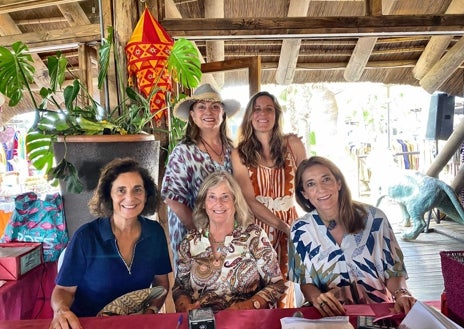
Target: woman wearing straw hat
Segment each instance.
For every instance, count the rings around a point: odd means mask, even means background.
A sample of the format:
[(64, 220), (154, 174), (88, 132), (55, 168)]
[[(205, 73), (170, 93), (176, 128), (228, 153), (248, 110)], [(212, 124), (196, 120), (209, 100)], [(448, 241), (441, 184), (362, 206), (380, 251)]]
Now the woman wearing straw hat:
[(173, 256), (174, 272), (176, 272), (177, 248), (188, 230), (196, 228), (193, 223), (192, 214), (196, 198), (201, 184), (208, 174), (218, 170), (232, 171), (230, 157), (232, 146), (232, 141), (227, 135), (226, 117), (230, 117), (240, 110), (240, 102), (230, 99), (223, 100), (218, 91), (209, 84), (200, 85), (193, 93), (192, 97), (188, 97), (176, 104), (173, 111), (174, 116), (188, 122), (184, 137), (172, 151), (169, 158), (161, 189), (161, 195), (168, 207), (168, 223), (170, 240)]

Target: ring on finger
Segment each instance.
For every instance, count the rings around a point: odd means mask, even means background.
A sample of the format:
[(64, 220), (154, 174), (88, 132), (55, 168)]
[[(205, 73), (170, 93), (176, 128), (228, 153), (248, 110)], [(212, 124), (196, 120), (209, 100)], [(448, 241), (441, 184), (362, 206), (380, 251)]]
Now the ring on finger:
[(326, 302), (324, 301), (322, 302), (321, 302), (319, 306), (322, 308), (326, 305)]

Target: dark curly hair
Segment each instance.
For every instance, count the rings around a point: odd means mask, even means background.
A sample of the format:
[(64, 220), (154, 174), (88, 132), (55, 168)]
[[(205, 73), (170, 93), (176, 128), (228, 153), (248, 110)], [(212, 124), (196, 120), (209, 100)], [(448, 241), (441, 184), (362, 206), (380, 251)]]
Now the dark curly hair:
[(112, 215), (114, 210), (111, 195), (111, 190), (113, 183), (118, 177), (121, 174), (131, 172), (139, 173), (143, 181), (147, 199), (141, 215), (151, 215), (155, 213), (159, 205), (159, 194), (157, 188), (157, 186), (148, 170), (140, 165), (137, 161), (131, 158), (115, 158), (102, 168), (98, 184), (91, 199), (88, 204), (90, 212), (94, 215), (99, 216), (104, 216), (108, 217)]

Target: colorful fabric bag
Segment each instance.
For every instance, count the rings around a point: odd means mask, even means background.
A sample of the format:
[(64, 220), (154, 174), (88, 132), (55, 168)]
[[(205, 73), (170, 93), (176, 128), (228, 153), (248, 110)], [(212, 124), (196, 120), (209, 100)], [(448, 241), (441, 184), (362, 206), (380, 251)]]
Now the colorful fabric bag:
[(57, 261), (61, 252), (66, 246), (68, 242), (68, 236), (65, 219), (63, 205), (62, 196), (58, 193), (47, 195), (44, 200), (39, 199), (37, 195), (33, 192), (29, 192), (17, 196), (15, 199), (15, 208), (11, 217), (5, 229), (1, 242), (12, 242), (16, 241), (27, 242), (41, 242), (43, 247), (44, 262), (50, 262)]

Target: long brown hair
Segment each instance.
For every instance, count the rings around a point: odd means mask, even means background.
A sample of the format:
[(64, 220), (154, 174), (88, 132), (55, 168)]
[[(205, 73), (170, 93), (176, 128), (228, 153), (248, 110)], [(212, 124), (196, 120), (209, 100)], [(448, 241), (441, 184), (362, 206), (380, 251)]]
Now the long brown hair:
[(327, 168), (332, 174), (340, 185), (339, 198), (338, 196), (339, 210), (339, 218), (344, 224), (349, 234), (350, 233), (355, 233), (365, 228), (365, 223), (364, 219), (367, 215), (367, 211), (362, 203), (352, 200), (351, 192), (341, 171), (333, 162), (326, 158), (318, 156), (313, 156), (308, 159), (302, 161), (297, 169), (295, 177), (295, 197), (297, 202), (305, 211), (309, 212), (315, 209), (317, 210), (313, 204), (303, 196), (303, 181), (302, 177), (304, 172), (308, 169), (316, 165), (320, 165)]
[(271, 156), (274, 161), (277, 168), (282, 168), (285, 164), (286, 145), (284, 145), (284, 138), (282, 130), (282, 108), (278, 102), (277, 98), (273, 95), (265, 91), (261, 91), (252, 96), (247, 105), (243, 119), (239, 129), (237, 149), (242, 162), (246, 166), (257, 166), (262, 156), (263, 148), (262, 144), (255, 135), (252, 123), (252, 117), (256, 100), (262, 96), (267, 96), (273, 100), (275, 111), (275, 124), (273, 128), (270, 143), (270, 150)]

